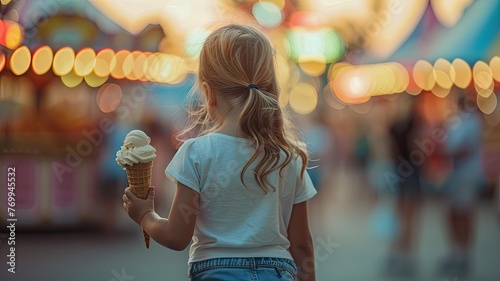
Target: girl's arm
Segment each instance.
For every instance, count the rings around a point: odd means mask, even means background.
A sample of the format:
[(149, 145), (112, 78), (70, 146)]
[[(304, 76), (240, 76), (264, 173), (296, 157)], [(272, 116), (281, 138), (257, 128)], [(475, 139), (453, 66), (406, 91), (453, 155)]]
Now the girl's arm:
[(180, 251), (184, 250), (189, 244), (192, 238), (196, 220), (199, 210), (199, 194), (190, 188), (181, 183), (177, 183), (177, 187), (172, 206), (168, 219), (161, 217), (155, 212), (139, 206), (147, 200), (142, 200), (134, 196), (128, 188), (126, 191), (126, 195), (130, 201), (127, 209), (129, 216), (134, 217), (131, 210), (138, 209), (137, 212), (142, 213), (146, 209), (146, 213), (142, 215), (142, 219), (136, 220), (141, 225), (142, 229), (148, 233), (155, 241), (164, 246), (173, 250)]
[(315, 265), (313, 241), (310, 231), (308, 220), (307, 201), (295, 205), (294, 204), (288, 229), (288, 238), (291, 244), (290, 247), (290, 251), (298, 269), (298, 280), (303, 281), (316, 281), (315, 272)]

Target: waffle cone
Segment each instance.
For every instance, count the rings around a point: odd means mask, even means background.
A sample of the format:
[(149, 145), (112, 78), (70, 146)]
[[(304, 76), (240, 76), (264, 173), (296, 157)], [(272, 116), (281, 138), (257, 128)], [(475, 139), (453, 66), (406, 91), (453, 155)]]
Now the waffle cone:
[[(142, 199), (146, 199), (148, 194), (149, 189), (151, 186), (152, 169), (153, 161), (145, 163), (137, 163), (131, 166), (127, 165), (126, 166), (127, 177), (129, 186), (133, 194), (137, 197)], [(143, 229), (143, 234), (145, 243), (147, 248), (149, 248), (150, 241), (150, 237)]]

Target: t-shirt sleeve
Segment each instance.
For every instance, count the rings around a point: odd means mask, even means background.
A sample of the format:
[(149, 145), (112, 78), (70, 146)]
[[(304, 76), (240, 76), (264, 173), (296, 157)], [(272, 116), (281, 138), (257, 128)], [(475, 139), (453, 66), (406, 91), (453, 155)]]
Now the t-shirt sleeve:
[(317, 192), (311, 180), (309, 175), (306, 170), (304, 173), (303, 179), (301, 179), (300, 174), (300, 172), (298, 173), (297, 178), (297, 183), (295, 193), (294, 205), (295, 204), (301, 203), (308, 200), (312, 198)]
[(199, 193), (201, 184), (200, 169), (200, 161), (201, 161), (198, 148), (196, 143), (193, 138), (183, 143), (174, 156), (172, 160), (166, 168), (165, 173), (168, 178), (175, 183), (179, 182)]

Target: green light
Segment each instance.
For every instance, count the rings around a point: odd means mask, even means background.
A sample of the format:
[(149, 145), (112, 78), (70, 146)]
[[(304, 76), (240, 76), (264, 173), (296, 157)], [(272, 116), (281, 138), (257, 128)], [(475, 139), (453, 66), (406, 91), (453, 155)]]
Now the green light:
[(323, 28), (319, 30), (312, 31), (301, 28), (294, 28), (287, 34), (287, 38), (290, 48), (290, 56), (293, 61), (297, 62), (301, 59), (309, 57), (313, 58), (316, 57), (324, 57), (327, 63), (335, 62), (343, 56), (345, 52), (345, 45), (339, 34), (330, 28)]

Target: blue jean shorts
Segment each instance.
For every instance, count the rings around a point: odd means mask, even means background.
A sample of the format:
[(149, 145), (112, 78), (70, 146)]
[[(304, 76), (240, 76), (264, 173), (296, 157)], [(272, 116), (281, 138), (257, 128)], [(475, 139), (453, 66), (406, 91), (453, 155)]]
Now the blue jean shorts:
[(218, 258), (190, 263), (188, 268), (189, 274), (189, 280), (194, 281), (255, 281), (272, 281), (276, 280), (283, 281), (295, 281), (297, 274), (297, 269), (295, 263), (291, 259), (275, 258)]

